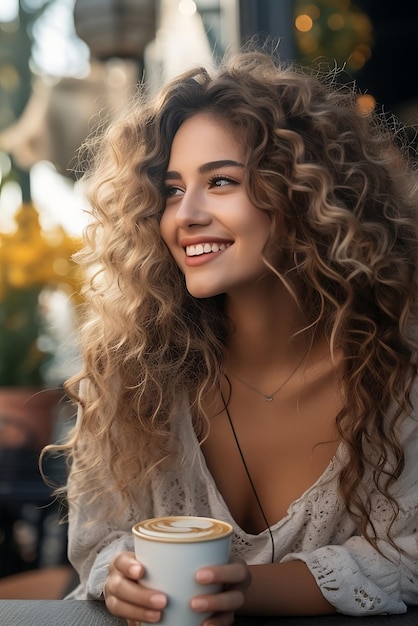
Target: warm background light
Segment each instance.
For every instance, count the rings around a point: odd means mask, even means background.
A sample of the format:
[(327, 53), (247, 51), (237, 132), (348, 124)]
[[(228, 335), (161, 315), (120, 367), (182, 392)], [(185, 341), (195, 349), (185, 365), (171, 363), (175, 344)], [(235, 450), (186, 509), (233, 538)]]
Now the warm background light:
[(328, 63), (330, 67), (343, 67), (349, 71), (355, 72), (361, 69), (370, 57), (373, 40), (372, 25), (368, 16), (359, 9), (354, 2), (347, 0), (318, 0), (309, 3), (304, 0), (296, 0), (294, 4), (295, 26), (295, 41), (299, 54), (299, 59), (302, 64), (307, 65), (314, 63)]
[(297, 30), (301, 32), (307, 32), (312, 29), (313, 24), (313, 20), (310, 16), (306, 14), (302, 14), (297, 17), (295, 21), (295, 25)]
[(376, 105), (376, 101), (374, 97), (370, 94), (360, 94), (357, 99), (357, 105), (360, 112), (365, 115), (369, 114), (375, 109)]

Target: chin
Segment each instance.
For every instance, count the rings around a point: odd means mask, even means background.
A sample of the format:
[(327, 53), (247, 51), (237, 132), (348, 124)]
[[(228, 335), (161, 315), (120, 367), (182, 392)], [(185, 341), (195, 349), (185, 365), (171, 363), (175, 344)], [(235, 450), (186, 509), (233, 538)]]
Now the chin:
[(187, 290), (191, 296), (197, 299), (205, 299), (217, 296), (225, 292), (224, 290), (213, 288), (208, 288), (208, 286), (199, 285), (197, 286), (186, 285)]
[(223, 292), (205, 291), (201, 290), (197, 291), (196, 290), (194, 291), (188, 290), (191, 296), (196, 299), (208, 299), (219, 295)]

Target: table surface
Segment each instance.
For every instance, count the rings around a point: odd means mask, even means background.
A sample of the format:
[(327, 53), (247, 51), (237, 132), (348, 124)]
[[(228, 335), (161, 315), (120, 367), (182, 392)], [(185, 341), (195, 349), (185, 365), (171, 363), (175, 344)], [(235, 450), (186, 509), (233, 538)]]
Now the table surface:
[[(68, 600), (0, 600), (0, 625), (5, 626), (121, 626), (126, 626), (126, 621), (110, 616), (102, 602)], [(418, 626), (418, 607), (410, 607), (407, 613), (402, 615), (373, 616), (362, 618), (339, 615), (316, 617), (288, 617), (266, 618), (256, 617), (236, 618), (235, 626)]]

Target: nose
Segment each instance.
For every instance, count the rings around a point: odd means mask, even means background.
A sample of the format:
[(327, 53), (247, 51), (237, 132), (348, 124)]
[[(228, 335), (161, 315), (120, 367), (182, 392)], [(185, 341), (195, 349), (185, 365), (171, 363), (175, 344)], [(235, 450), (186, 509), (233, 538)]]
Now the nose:
[(192, 190), (186, 190), (178, 204), (175, 218), (177, 226), (181, 228), (190, 228), (194, 226), (205, 226), (211, 223), (211, 216), (205, 201), (204, 195)]

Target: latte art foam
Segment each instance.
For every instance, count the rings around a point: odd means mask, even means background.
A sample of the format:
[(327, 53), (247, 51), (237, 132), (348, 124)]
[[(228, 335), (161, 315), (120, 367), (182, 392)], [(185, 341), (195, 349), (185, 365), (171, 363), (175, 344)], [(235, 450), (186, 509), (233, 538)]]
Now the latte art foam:
[(207, 541), (213, 540), (230, 535), (232, 532), (232, 527), (227, 523), (215, 519), (202, 517), (180, 516), (174, 516), (172, 517), (165, 517), (148, 519), (138, 523), (133, 528), (133, 532), (144, 539), (175, 543)]

